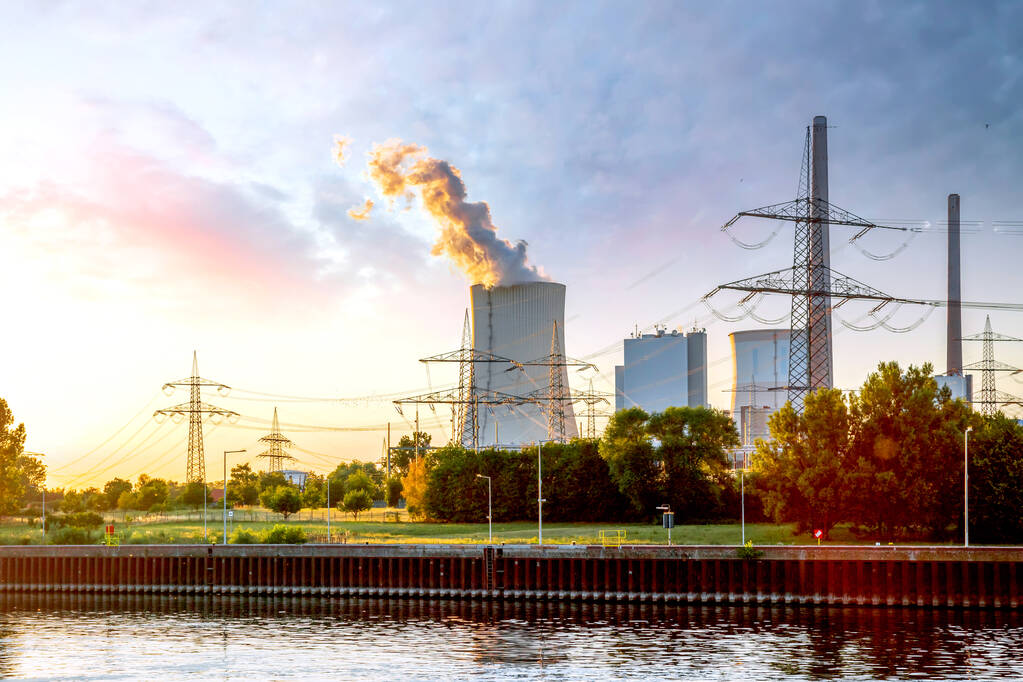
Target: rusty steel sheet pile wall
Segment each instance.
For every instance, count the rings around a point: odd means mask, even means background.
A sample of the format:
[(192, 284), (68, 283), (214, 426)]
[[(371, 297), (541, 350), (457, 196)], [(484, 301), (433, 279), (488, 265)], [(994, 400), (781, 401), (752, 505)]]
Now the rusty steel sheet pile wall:
[(115, 547), (83, 546), (0, 546), (0, 592), (144, 593), (504, 599), (686, 603), (798, 604), (1018, 608), (1023, 565), (1023, 548), (987, 547), (763, 547), (757, 559), (741, 559), (735, 547), (594, 546), (476, 545), (142, 545)]

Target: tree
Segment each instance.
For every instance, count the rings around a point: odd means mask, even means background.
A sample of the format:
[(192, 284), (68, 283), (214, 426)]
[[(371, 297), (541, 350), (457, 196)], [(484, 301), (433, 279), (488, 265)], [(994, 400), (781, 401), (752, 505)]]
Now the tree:
[(653, 444), (646, 428), (649, 415), (639, 407), (622, 409), (612, 416), (599, 445), (600, 456), (607, 462), (611, 475), (619, 490), (625, 497), (634, 516), (639, 517), (650, 516), (659, 502), (658, 471)]
[(45, 484), (46, 474), (46, 467), (39, 458), (33, 455), (23, 453), (17, 459), (17, 466), (21, 472), (22, 484), (26, 492), (35, 496), (39, 494)]
[(750, 487), (762, 501), (765, 512), (777, 522), (795, 521), (797, 533), (818, 528), (828, 532), (847, 515), (851, 458), (850, 417), (846, 401), (839, 389), (821, 389), (807, 395), (804, 402), (804, 411), (801, 416), (788, 403), (769, 418), (768, 424), (772, 438), (768, 441), (758, 440), (753, 454)]
[(248, 463), (233, 466), (230, 473), (230, 481), (228, 487), (228, 502), (234, 506), (250, 506), (259, 503), (260, 486), (260, 476), (252, 471)]
[(260, 496), (260, 501), (265, 507), (283, 515), (286, 521), (290, 514), (299, 511), (302, 506), (301, 498), (298, 490), (293, 486), (285, 484), (286, 485), (280, 485), (273, 489), (266, 489)]
[(407, 476), (410, 464), (416, 459), (417, 447), (420, 458), (426, 455), (432, 439), (431, 434), (415, 430), (412, 435), (403, 435), (399, 440), (397, 448), (392, 450), (391, 459), (392, 471), (397, 470), (401, 476)]
[(4, 399), (0, 398), (0, 515), (11, 514), (22, 507), (26, 490), (22, 470), (18, 462), (23, 453), (26, 435), (24, 424), (14, 425), (13, 413)]
[(732, 420), (725, 412), (702, 407), (670, 407), (649, 417), (646, 427), (647, 434), (657, 442), (656, 457), (661, 464), (660, 481), (663, 500), (669, 503), (677, 519), (708, 519), (722, 515), (722, 493), (731, 483), (727, 450), (739, 446), (738, 435)]
[(156, 505), (162, 504), (166, 502), (169, 496), (170, 490), (169, 484), (165, 480), (157, 478), (151, 478), (147, 475), (143, 474), (139, 478), (136, 488), (137, 499), (135, 508), (142, 510), (148, 510)]
[(1020, 512), (1023, 507), (1023, 426), (999, 413), (985, 419), (970, 436), (969, 449), (969, 469), (970, 538), (982, 543), (1005, 543), (1020, 544), (1023, 540), (1023, 516)]
[(187, 484), (181, 493), (179, 499), (181, 503), (191, 507), (197, 509), (204, 504), (212, 502), (212, 498), (206, 485), (201, 482), (192, 482)]
[(120, 478), (115, 478), (104, 484), (103, 493), (106, 499), (106, 509), (112, 509), (117, 508), (119, 499), (122, 493), (129, 492), (132, 490), (132, 484), (127, 480)]
[(272, 490), (282, 485), (290, 485), (288, 479), (280, 472), (260, 472), (258, 480), (258, 484), (260, 495), (267, 490)]
[(386, 502), (387, 506), (393, 508), (398, 506), (403, 488), (402, 483), (400, 479), (393, 476), (386, 481)]
[(346, 493), (343, 499), (342, 506), (343, 510), (352, 513), (357, 521), (359, 513), (372, 507), (373, 500), (369, 493), (363, 489), (356, 489)]
[(940, 535), (962, 518), (962, 433), (967, 425), (980, 423), (963, 400), (951, 400), (949, 391), (940, 392), (933, 378), (932, 365), (910, 366), (904, 373), (896, 362), (885, 362), (868, 377), (858, 394), (849, 398), (852, 438), (848, 519), (875, 539), (892, 542), (909, 534)]
[(326, 504), (325, 477), (310, 473), (307, 478), (305, 488), (302, 493), (302, 500), (305, 507), (317, 509), (322, 507)]
[(424, 519), (426, 514), (425, 501), (427, 489), (427, 477), (428, 473), (425, 459), (410, 463), (408, 474), (402, 479), (402, 483), (408, 512), (413, 519)]
[(376, 487), (368, 475), (363, 471), (356, 471), (348, 476), (345, 482), (344, 489), (346, 494), (353, 491), (364, 491), (372, 498)]

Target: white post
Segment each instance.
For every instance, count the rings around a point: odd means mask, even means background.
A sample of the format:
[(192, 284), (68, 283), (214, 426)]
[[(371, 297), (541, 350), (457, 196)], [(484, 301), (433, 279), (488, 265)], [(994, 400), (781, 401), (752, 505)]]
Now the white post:
[(491, 477), (487, 476), (488, 484), (488, 516), (489, 538), (489, 543), (493, 545), (492, 520), (492, 484)]
[(973, 426), (968, 426), (965, 431), (964, 436), (964, 546), (969, 547), (968, 522), (969, 524), (968, 515), (968, 438), (969, 434), (972, 430)]
[(224, 451), (223, 460), (223, 473), (224, 477), (223, 482), (223, 508), (222, 512), (223, 530), (224, 535), (222, 544), (227, 544), (227, 507), (226, 509), (227, 493), (226, 458), (228, 454), (244, 453), (248, 450), (244, 449), (238, 450)]
[(42, 488), (42, 528), (43, 544), (46, 545), (46, 522), (45, 491), (45, 481)]
[(204, 530), (204, 542), (208, 542), (207, 517), (207, 483), (204, 479), (203, 483), (204, 487), (204, 510), (203, 514)]
[(744, 502), (744, 469), (740, 470), (741, 486), (741, 515), (742, 537), (742, 544), (745, 545), (745, 525)]
[[(326, 482), (326, 495), (327, 517), (327, 542), (331, 543), (330, 526), (331, 517), (330, 492), (330, 476), (328, 471)], [(389, 449), (388, 451), (388, 468), (389, 466)]]
[(542, 505), (543, 501), (542, 494), (542, 447), (543, 441), (540, 441), (538, 445), (538, 544), (542, 546), (543, 542), (542, 531)]

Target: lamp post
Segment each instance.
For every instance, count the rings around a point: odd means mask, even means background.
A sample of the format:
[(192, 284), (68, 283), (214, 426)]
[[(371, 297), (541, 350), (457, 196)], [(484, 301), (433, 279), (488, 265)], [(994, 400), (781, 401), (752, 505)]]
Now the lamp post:
[[(331, 517), (330, 490), (330, 473), (328, 472), (326, 479), (326, 495), (327, 517), (327, 540), (328, 544), (331, 543), (330, 527)], [(388, 472), (390, 468), (390, 452), (388, 449)]]
[(973, 430), (973, 426), (969, 426), (965, 429), (964, 436), (964, 546), (968, 548), (969, 544), (968, 525), (969, 521), (968, 512), (968, 445), (969, 433)]
[(542, 496), (542, 445), (546, 442), (556, 442), (549, 439), (538, 441), (538, 496), (537, 500), (538, 504), (538, 544), (543, 546), (542, 525), (542, 504), (546, 501)]
[(657, 507), (655, 509), (662, 511), (662, 525), (667, 531), (667, 542), (670, 547), (671, 545), (671, 531), (674, 525), (673, 513), (670, 509), (670, 505), (665, 504)]
[(476, 478), (486, 479), (488, 484), (488, 511), (489, 541), (491, 545), (493, 544), (492, 521), (492, 481), (491, 477), (480, 474), (476, 474)]
[(223, 466), (223, 472), (224, 476), (223, 483), (223, 540), (222, 544), (227, 544), (227, 510), (226, 506), (227, 498), (227, 480), (226, 459), (228, 454), (245, 453), (246, 449), (242, 449), (238, 450), (228, 450), (224, 451)]

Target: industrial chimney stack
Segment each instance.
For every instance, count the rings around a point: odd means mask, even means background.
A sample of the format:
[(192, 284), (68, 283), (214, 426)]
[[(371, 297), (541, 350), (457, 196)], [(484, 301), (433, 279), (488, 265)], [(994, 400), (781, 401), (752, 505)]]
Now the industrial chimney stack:
[(960, 265), (960, 198), (958, 194), (949, 194), (948, 199), (948, 282), (947, 305), (947, 375), (962, 375), (963, 362), (962, 356), (961, 288)]

